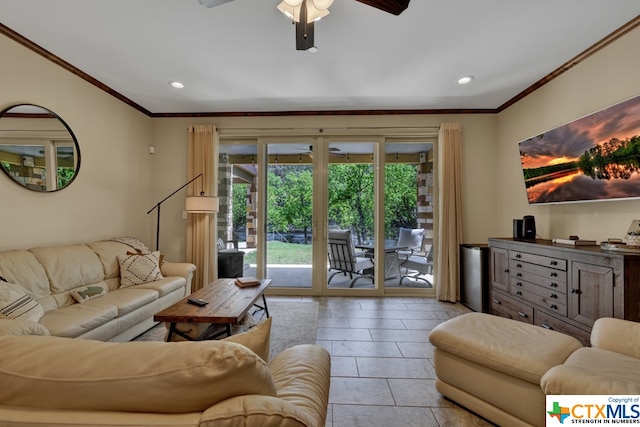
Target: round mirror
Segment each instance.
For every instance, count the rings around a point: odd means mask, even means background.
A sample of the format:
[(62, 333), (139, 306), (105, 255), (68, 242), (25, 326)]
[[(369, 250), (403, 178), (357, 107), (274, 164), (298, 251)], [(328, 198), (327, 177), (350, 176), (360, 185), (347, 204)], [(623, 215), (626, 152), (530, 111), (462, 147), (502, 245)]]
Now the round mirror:
[(67, 124), (55, 113), (45, 108), (29, 104), (22, 104), (10, 107), (0, 112), (0, 167), (13, 181), (30, 190), (42, 192), (51, 192), (60, 190), (67, 187), (74, 180), (78, 173), (80, 165), (80, 153), (78, 144), (75, 136)]

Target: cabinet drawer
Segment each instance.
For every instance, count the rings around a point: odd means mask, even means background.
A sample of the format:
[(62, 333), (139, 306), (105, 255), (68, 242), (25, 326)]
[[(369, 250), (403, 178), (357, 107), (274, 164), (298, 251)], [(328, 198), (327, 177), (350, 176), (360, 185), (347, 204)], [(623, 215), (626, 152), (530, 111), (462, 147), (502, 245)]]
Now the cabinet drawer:
[(590, 345), (590, 334), (589, 332), (573, 326), (538, 309), (535, 314), (535, 324), (544, 328), (557, 331), (574, 337), (580, 341), (583, 345), (588, 346)]
[(566, 295), (550, 293), (549, 291), (545, 289), (532, 284), (528, 289), (524, 289), (524, 286), (520, 287), (514, 287), (511, 289), (510, 294), (524, 299), (528, 302), (535, 304), (553, 311), (563, 316), (567, 316), (567, 300)]
[(547, 298), (551, 301), (555, 301), (563, 305), (567, 305), (567, 294), (560, 292), (554, 288), (550, 288), (538, 285), (537, 283), (533, 283), (522, 280), (519, 281), (515, 282), (511, 293), (515, 293), (519, 290), (524, 290), (529, 293), (537, 295), (537, 296)]
[(563, 259), (533, 254), (517, 251), (511, 251), (511, 259), (522, 261), (543, 266), (549, 267), (560, 270), (565, 271), (567, 270), (567, 260)]
[[(527, 276), (535, 275), (548, 280), (559, 282), (567, 282), (567, 272), (547, 267), (529, 263), (514, 259), (511, 259), (509, 265), (510, 272), (512, 277), (520, 278), (524, 278)], [(531, 279), (524, 279), (526, 280), (535, 281)]]
[(501, 293), (493, 292), (491, 299), (491, 310), (492, 314), (528, 323), (533, 324), (533, 308)]
[(538, 285), (539, 286), (555, 293), (566, 295), (568, 286), (567, 282), (561, 281), (556, 278), (543, 277), (529, 273), (523, 273), (518, 276), (512, 277), (512, 287), (521, 287), (526, 282)]

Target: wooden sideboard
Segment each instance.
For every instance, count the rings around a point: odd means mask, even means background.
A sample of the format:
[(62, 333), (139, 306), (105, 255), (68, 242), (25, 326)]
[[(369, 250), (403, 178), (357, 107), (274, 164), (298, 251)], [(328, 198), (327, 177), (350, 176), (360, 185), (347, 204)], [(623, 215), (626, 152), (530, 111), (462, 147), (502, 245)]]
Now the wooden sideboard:
[(613, 317), (640, 322), (640, 254), (602, 250), (599, 246), (577, 246), (555, 245), (549, 240), (522, 240), (502, 238), (490, 238), (489, 245), (491, 250), (490, 265), (491, 313), (572, 335), (588, 346), (590, 332), (595, 320), (601, 317)]

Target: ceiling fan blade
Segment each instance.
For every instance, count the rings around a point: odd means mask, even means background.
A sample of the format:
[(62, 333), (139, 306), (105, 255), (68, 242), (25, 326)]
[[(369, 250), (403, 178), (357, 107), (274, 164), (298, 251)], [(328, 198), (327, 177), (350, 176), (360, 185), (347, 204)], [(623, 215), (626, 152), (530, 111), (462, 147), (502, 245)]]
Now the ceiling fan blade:
[(408, 8), (410, 0), (355, 0), (361, 3), (371, 6), (394, 15), (398, 15)]

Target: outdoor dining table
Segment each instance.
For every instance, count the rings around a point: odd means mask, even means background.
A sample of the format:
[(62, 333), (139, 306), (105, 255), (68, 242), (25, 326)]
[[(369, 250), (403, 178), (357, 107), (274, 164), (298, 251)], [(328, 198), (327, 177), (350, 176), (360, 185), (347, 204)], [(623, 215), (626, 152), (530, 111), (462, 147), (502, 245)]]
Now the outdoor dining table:
[[(401, 277), (400, 261), (399, 258), (398, 251), (409, 249), (405, 246), (384, 246), (384, 280)], [(355, 245), (355, 248), (363, 250), (367, 256), (371, 257), (375, 264), (375, 245), (365, 244), (361, 244), (359, 245)], [(373, 272), (369, 272), (366, 274), (373, 274)]]

